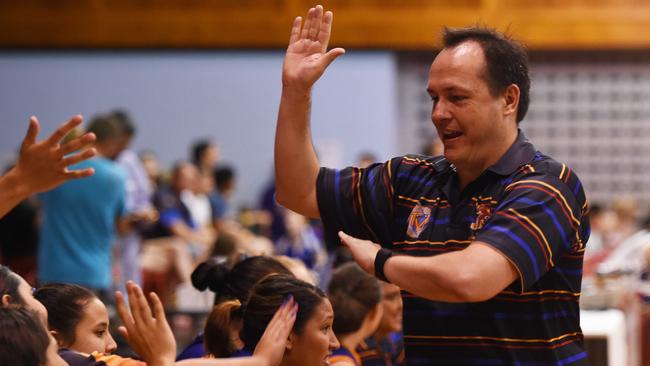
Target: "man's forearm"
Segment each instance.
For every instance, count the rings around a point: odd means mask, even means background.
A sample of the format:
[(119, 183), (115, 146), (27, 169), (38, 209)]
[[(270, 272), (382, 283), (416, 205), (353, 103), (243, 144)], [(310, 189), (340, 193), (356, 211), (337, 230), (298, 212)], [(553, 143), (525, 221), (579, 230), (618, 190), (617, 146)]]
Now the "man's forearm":
[(487, 244), (480, 242), (474, 242), (464, 250), (456, 251), (428, 257), (394, 256), (388, 259), (384, 267), (384, 273), (389, 280), (403, 289), (416, 295), (437, 301), (454, 302), (476, 302), (488, 300), (495, 296), (519, 277), (517, 270), (507, 258), (501, 253)]
[(279, 109), (275, 145), (275, 171), (277, 195), (277, 200), (286, 207), (304, 215), (315, 218), (319, 217), (315, 193), (316, 181), (320, 166), (312, 144), (309, 119), (311, 106), (310, 90), (297, 90), (284, 86)]
[(0, 218), (2, 217), (22, 201), (28, 197), (30, 193), (24, 182), (22, 182), (18, 173), (15, 168), (13, 168), (4, 175), (0, 177)]
[(414, 294), (434, 301), (457, 302), (467, 302), (467, 297), (463, 292), (463, 288), (464, 279), (462, 270), (457, 270), (463, 268), (462, 263), (452, 264), (460, 258), (454, 258), (454, 253), (445, 254), (452, 258), (439, 258), (443, 255), (431, 257), (417, 257), (397, 255), (392, 256), (385, 264), (384, 268), (384, 272), (388, 280), (402, 289)]

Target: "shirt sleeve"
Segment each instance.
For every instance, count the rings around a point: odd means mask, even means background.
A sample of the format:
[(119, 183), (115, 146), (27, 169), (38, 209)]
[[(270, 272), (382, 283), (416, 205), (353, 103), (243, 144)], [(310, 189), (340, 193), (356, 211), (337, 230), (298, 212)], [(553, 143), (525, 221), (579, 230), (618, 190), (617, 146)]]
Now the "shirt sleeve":
[(504, 195), (484, 227), (477, 233), (476, 240), (489, 244), (506, 256), (519, 272), (520, 278), (520, 285), (515, 284), (516, 290), (523, 291), (532, 285), (543, 275), (556, 266), (559, 259), (564, 253), (582, 250), (588, 237), (589, 225), (585, 215), (586, 207), (584, 193), (577, 178), (571, 182), (565, 182), (554, 176), (546, 174), (530, 175), (509, 184), (505, 189)]
[(320, 215), (325, 229), (325, 238), (328, 243), (339, 243), (337, 232), (341, 230), (353, 236), (374, 241), (386, 247), (391, 245), (390, 227), (393, 208), (393, 194), (392, 179), (395, 167), (398, 162), (398, 158), (381, 164), (374, 164), (364, 169), (350, 167), (340, 170), (321, 168), (317, 181), (317, 197)]

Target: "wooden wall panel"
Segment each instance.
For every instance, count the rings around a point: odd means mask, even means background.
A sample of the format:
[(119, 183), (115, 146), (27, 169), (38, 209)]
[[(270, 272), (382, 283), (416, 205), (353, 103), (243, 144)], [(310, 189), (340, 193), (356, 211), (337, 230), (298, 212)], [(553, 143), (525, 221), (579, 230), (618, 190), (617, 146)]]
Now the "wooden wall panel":
[[(0, 0), (0, 47), (5, 48), (285, 48), (293, 16), (302, 14), (314, 2), (304, 0)], [(322, 2), (336, 13), (332, 44), (353, 48), (408, 49), (430, 49), (436, 46), (441, 27), (480, 24), (508, 31), (533, 49), (637, 49), (650, 48), (650, 1), (645, 0), (341, 0), (331, 0)]]

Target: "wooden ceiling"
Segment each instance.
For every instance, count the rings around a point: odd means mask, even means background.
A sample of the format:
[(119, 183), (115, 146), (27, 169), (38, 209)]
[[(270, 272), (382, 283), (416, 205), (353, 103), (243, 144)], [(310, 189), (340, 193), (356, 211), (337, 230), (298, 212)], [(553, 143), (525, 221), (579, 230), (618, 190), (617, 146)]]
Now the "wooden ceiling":
[[(297, 15), (303, 15), (314, 2), (303, 0), (0, 0), (0, 48), (100, 48), (141, 48), (204, 49), (286, 48), (291, 21)], [(522, 41), (532, 50), (609, 50), (650, 48), (650, 1), (644, 0), (329, 0), (321, 2), (335, 14), (332, 45), (358, 49), (428, 50), (437, 47), (441, 27), (480, 24), (505, 31)]]

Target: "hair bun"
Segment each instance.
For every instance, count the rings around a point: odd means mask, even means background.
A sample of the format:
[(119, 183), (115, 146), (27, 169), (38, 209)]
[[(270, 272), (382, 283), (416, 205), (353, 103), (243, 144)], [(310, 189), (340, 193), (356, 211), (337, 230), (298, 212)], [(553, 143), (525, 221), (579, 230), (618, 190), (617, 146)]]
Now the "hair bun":
[(230, 271), (230, 267), (226, 258), (222, 256), (217, 257), (213, 257), (199, 264), (191, 275), (191, 281), (193, 286), (200, 291), (203, 291), (209, 288), (212, 291), (218, 294), (222, 290)]

